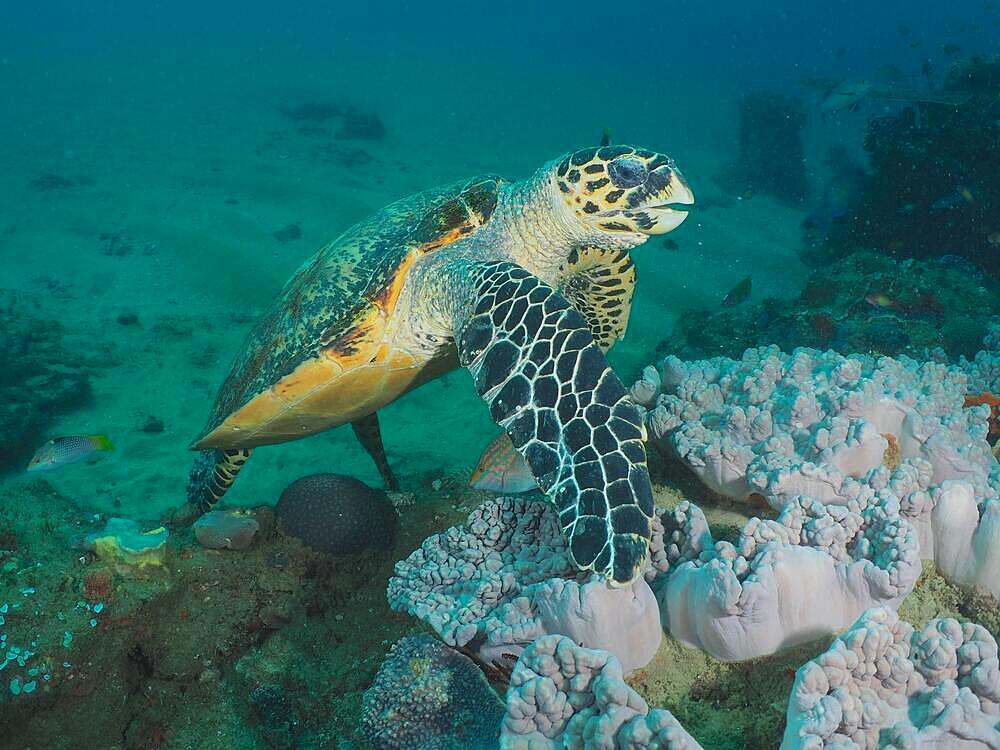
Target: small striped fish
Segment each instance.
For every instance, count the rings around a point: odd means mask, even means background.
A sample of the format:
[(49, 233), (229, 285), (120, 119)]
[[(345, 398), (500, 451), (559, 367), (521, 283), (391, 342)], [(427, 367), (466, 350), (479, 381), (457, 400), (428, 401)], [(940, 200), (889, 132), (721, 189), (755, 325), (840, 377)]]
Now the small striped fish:
[(79, 435), (54, 438), (43, 445), (32, 458), (27, 468), (29, 472), (50, 470), (82, 460), (94, 453), (100, 451), (111, 451), (113, 447), (109, 439), (104, 435)]
[(522, 493), (537, 490), (537, 483), (526, 462), (514, 448), (507, 433), (502, 433), (487, 446), (470, 478), (469, 483), (471, 487), (496, 493)]

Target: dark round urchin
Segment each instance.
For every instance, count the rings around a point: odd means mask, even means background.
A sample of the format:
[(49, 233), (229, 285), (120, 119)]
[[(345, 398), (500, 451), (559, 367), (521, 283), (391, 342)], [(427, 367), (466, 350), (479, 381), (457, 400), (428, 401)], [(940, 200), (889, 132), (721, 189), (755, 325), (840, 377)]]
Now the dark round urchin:
[(335, 556), (346, 555), (369, 549), (384, 550), (391, 546), (395, 535), (398, 518), (393, 506), (384, 492), (372, 488), (352, 477), (330, 473), (322, 473), (300, 478), (286, 488), (279, 499), (275, 511), (282, 531), (297, 538), (314, 549)]

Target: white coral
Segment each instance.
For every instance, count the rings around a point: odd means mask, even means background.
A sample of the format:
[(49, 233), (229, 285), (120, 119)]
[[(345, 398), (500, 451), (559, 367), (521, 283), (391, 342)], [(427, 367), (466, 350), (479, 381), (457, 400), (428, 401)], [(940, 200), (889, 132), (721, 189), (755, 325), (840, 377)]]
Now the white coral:
[(899, 517), (898, 499), (889, 494), (871, 497), (866, 505), (828, 506), (796, 500), (785, 509), (777, 521), (750, 519), (735, 544), (721, 541), (673, 567), (656, 584), (664, 621), (673, 637), (723, 660), (736, 661), (760, 657), (848, 626), (863, 610), (878, 604), (897, 605), (912, 589), (920, 572), (917, 536), (910, 525)]
[(847, 632), (836, 638), (830, 648), (798, 670), (788, 705), (786, 729), (780, 750), (931, 750), (1000, 748), (1000, 678), (996, 642), (983, 627), (950, 619), (934, 620), (917, 634), (887, 606), (867, 610)]
[(669, 712), (663, 709), (650, 710), (644, 699), (624, 682), (621, 663), (607, 652), (579, 647), (571, 639), (559, 636), (545, 636), (537, 640), (523, 652), (513, 671), (507, 695), (507, 708), (501, 729), (500, 750), (639, 750), (700, 750), (701, 746), (686, 732)]
[[(648, 583), (642, 578), (625, 588), (613, 588), (605, 581), (586, 577), (571, 563), (555, 509), (546, 502), (521, 498), (492, 498), (471, 513), (466, 524), (429, 537), (405, 560), (397, 563), (387, 591), (390, 606), (426, 621), (448, 645), (469, 648), (486, 664), (509, 666), (532, 640), (544, 634), (566, 634), (585, 646), (605, 649), (619, 657), (629, 671), (643, 667), (653, 658), (662, 638), (659, 609)], [(666, 565), (661, 542), (653, 561)]]

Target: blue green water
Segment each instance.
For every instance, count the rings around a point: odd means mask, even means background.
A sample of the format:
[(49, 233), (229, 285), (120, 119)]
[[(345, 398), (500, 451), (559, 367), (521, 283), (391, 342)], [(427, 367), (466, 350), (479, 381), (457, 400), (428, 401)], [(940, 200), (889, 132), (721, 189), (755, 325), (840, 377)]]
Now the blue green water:
[[(831, 146), (841, 145), (862, 168), (871, 169), (863, 144), (870, 119), (898, 114), (912, 103), (877, 98), (824, 116), (815, 82), (886, 78), (902, 89), (940, 90), (955, 62), (996, 53), (1000, 12), (991, 2), (721, 2), (704, 4), (340, 2), (244, 3), (5, 2), (0, 9), (0, 309), (8, 310), (5, 355), (28, 364), (0, 371), (0, 385), (25, 408), (0, 412), (0, 485), (13, 492), (36, 479), (23, 471), (35, 449), (55, 435), (108, 434), (116, 449), (99, 462), (75, 464), (43, 476), (53, 488), (89, 510), (151, 520), (182, 502), (191, 455), (186, 448), (201, 428), (223, 377), (247, 330), (305, 258), (347, 228), (397, 198), (456, 179), (492, 171), (521, 179), (558, 154), (597, 142), (606, 128), (615, 142), (640, 144), (673, 156), (704, 208), (671, 235), (675, 248), (655, 238), (634, 252), (639, 279), (628, 335), (608, 357), (628, 385), (686, 311), (718, 311), (727, 292), (749, 274), (753, 279), (752, 306), (767, 298), (796, 299), (814, 268), (803, 262), (800, 222), (821, 205), (837, 168), (826, 160)], [(465, 371), (456, 371), (389, 406), (380, 413), (389, 460), (407, 490), (423, 494), (435, 479), (465, 476), (497, 430)], [(921, 249), (921, 258), (962, 255), (986, 270), (982, 286), (995, 283), (993, 254), (1000, 251), (1000, 187), (948, 155), (938, 161), (939, 192), (886, 210), (909, 221), (907, 232), (858, 248), (905, 258), (923, 221), (976, 239), (974, 253), (945, 241)], [(747, 176), (729, 182), (717, 179), (740, 153), (740, 101), (757, 90), (800, 99), (804, 115), (798, 168), (807, 186), (798, 197), (776, 196)], [(378, 486), (379, 476), (347, 427), (257, 452), (226, 499), (233, 506), (272, 504), (288, 482), (308, 473), (336, 470)], [(384, 122), (385, 135), (373, 140), (337, 137), (335, 122), (297, 122), (282, 111), (314, 102), (351, 105)], [(87, 379), (89, 390), (46, 401), (66, 372)], [(927, 325), (927, 317), (901, 316), (903, 331)], [(791, 328), (781, 334), (788, 346), (804, 343)], [(837, 252), (818, 263), (825, 269), (846, 252)], [(291, 225), (301, 236), (280, 238)]]

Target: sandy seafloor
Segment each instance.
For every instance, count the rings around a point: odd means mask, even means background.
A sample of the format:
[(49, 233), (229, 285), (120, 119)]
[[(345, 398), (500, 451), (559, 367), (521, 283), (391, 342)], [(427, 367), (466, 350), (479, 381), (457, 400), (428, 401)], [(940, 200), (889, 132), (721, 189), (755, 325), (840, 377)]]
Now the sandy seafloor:
[[(42, 76), (27, 69), (1, 68), (12, 114), (0, 119), (5, 168), (0, 171), (0, 287), (17, 291), (35, 304), (34, 315), (61, 320), (84, 358), (109, 362), (93, 372), (93, 403), (52, 424), (51, 435), (106, 432), (117, 448), (99, 463), (69, 466), (42, 477), (84, 508), (147, 520), (182, 502), (191, 455), (186, 446), (204, 424), (217, 388), (254, 317), (266, 308), (294, 268), (345, 228), (396, 198), (454, 179), (490, 171), (523, 178), (549, 158), (596, 141), (605, 126), (619, 139), (672, 154), (698, 197), (719, 196), (711, 177), (735, 154), (738, 87), (714, 89), (681, 81), (652, 88), (646, 80), (578, 81), (547, 70), (454, 66), (374, 60), (347, 82), (321, 61), (285, 69), (219, 54), (210, 91), (198, 84), (204, 69), (153, 58), (133, 71), (111, 60), (49, 62)], [(685, 309), (717, 306), (727, 290), (752, 272), (755, 297), (796, 294), (807, 272), (797, 259), (798, 226), (805, 212), (758, 196), (694, 214), (672, 237), (680, 249), (668, 250), (657, 237), (635, 251), (639, 282), (628, 335), (612, 352), (612, 362), (627, 385), (654, 356), (653, 349)], [(432, 480), (465, 475), (496, 431), (467, 374), (458, 370), (382, 410), (383, 433), (392, 466), (417, 502), (436, 503)], [(751, 712), (772, 727), (783, 705), (749, 706), (749, 697), (780, 692), (791, 682), (790, 668), (818, 650), (799, 652), (764, 666), (726, 667), (667, 638), (656, 661), (635, 680), (644, 695), (668, 703), (708, 747), (743, 747), (730, 722), (731, 711)], [(346, 427), (296, 442), (258, 449), (225, 501), (229, 505), (272, 504), (286, 485), (302, 475), (329, 470), (379, 484), (375, 469)], [(311, 100), (350, 101), (381, 114), (389, 134), (380, 142), (344, 142), (304, 134), (278, 108)], [(315, 154), (325, 144), (368, 150), (374, 161), (348, 169)], [(94, 184), (43, 192), (28, 189), (30, 181), (46, 173), (91, 177)], [(136, 245), (135, 253), (121, 256), (102, 255), (100, 233), (121, 233)], [(281, 244), (272, 234), (293, 221), (301, 223), (302, 239)], [(26, 474), (0, 477), (7, 501), (15, 501)], [(138, 430), (150, 414), (166, 423), (162, 434)], [(139, 326), (121, 326), (115, 319), (128, 311), (138, 316)], [(661, 484), (657, 497), (669, 505), (678, 495)], [(709, 511), (735, 528), (741, 516)]]

